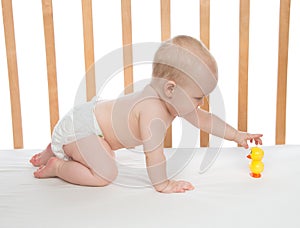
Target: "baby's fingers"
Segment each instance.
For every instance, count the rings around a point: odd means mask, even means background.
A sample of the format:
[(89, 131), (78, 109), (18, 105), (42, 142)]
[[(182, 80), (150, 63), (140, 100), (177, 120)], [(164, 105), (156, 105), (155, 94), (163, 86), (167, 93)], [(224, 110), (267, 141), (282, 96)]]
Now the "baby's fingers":
[(261, 137), (264, 135), (261, 134), (251, 134), (250, 137), (251, 138), (250, 141), (252, 143), (254, 139), (255, 144), (257, 145), (259, 145), (257, 144), (262, 145), (262, 141)]
[(243, 141), (240, 145), (246, 149), (250, 148), (249, 147), (249, 146), (246, 141)]
[(258, 145), (256, 144), (262, 145), (262, 139), (261, 141), (262, 134), (254, 134), (256, 135), (252, 135), (252, 139), (253, 139), (256, 145)]
[(185, 192), (187, 189), (187, 191), (195, 189), (194, 188), (194, 187), (191, 183), (184, 181), (178, 181), (177, 184), (178, 184), (177, 188), (178, 192)]
[(256, 146), (257, 144), (262, 145), (262, 141), (261, 138), (259, 138), (255, 139)]
[(193, 190), (194, 188), (194, 187), (191, 183), (184, 181), (177, 181), (171, 180), (167, 183), (169, 184), (162, 190), (159, 192), (166, 193), (182, 193), (189, 190)]

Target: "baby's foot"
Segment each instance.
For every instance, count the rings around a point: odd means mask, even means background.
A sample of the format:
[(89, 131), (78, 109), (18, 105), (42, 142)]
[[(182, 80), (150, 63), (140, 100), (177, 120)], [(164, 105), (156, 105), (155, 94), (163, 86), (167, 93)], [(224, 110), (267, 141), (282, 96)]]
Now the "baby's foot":
[(46, 164), (47, 165), (42, 165), (34, 172), (34, 176), (37, 178), (46, 178), (55, 177), (56, 175), (56, 171), (59, 161), (59, 159), (55, 157), (51, 157)]
[(53, 156), (54, 156), (53, 152), (52, 152), (50, 144), (49, 144), (45, 150), (40, 153), (36, 154), (31, 158), (30, 162), (31, 162), (33, 166), (38, 167), (42, 165), (45, 165), (49, 159)]

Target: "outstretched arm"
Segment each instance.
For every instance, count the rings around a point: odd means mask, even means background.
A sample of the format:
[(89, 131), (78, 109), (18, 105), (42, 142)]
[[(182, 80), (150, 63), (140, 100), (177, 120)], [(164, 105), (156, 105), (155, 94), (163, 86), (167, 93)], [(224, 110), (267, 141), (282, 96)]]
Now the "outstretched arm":
[(233, 141), (237, 143), (245, 148), (249, 148), (248, 143), (249, 140), (251, 142), (254, 141), (256, 145), (259, 144), (261, 145), (262, 143), (261, 137), (264, 135), (260, 134), (251, 134), (246, 132), (242, 132), (237, 130), (215, 115), (204, 110), (200, 109), (196, 109), (196, 110), (182, 117), (184, 118), (192, 124), (202, 130), (206, 132), (225, 139), (231, 141)]

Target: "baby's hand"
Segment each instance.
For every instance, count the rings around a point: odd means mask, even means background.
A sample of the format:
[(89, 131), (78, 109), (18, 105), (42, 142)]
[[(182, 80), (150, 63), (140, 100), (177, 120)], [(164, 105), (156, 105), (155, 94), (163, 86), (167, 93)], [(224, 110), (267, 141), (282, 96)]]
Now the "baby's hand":
[(186, 181), (179, 181), (171, 180), (167, 180), (167, 181), (159, 185), (155, 186), (155, 188), (158, 192), (165, 193), (182, 193), (186, 191), (193, 190), (194, 188), (194, 186), (190, 183)]
[(250, 148), (249, 147), (247, 142), (248, 140), (252, 143), (254, 141), (256, 145), (262, 145), (262, 142), (261, 137), (264, 135), (260, 134), (252, 134), (245, 132), (243, 132), (239, 131), (236, 135), (234, 139), (235, 142), (242, 146), (246, 149)]

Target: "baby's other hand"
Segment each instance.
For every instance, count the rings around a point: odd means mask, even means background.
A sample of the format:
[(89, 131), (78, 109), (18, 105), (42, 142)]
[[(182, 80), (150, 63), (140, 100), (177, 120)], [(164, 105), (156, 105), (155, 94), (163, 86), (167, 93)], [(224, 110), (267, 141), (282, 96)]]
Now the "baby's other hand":
[(186, 191), (193, 190), (194, 188), (194, 186), (190, 183), (186, 181), (179, 181), (171, 180), (167, 180), (167, 181), (155, 187), (157, 191), (161, 192), (162, 193), (182, 193)]
[(245, 132), (243, 132), (239, 131), (236, 135), (234, 141), (245, 148), (246, 149), (250, 148), (249, 147), (247, 142), (248, 140), (252, 143), (254, 141), (256, 145), (262, 145), (262, 142), (261, 137), (264, 135), (260, 134), (252, 134)]

